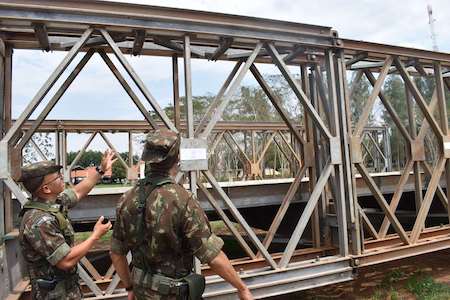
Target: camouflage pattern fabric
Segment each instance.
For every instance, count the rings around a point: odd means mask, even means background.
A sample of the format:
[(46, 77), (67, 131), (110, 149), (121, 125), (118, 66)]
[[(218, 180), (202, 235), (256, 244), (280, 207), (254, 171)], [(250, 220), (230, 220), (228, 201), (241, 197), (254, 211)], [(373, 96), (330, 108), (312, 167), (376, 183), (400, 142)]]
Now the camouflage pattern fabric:
[[(135, 186), (122, 196), (117, 209), (116, 220), (114, 226), (111, 244), (111, 251), (119, 255), (126, 255), (128, 251), (132, 251), (133, 265), (139, 268), (144, 269), (152, 273), (159, 273), (171, 278), (180, 278), (190, 273), (193, 267), (193, 257), (195, 256), (203, 263), (210, 263), (219, 253), (223, 245), (222, 239), (212, 234), (207, 217), (194, 196), (178, 184), (167, 184), (153, 190), (147, 198), (145, 216), (144, 231), (145, 235), (144, 242), (140, 247), (136, 248), (138, 242), (136, 225), (139, 188)], [(176, 299), (166, 296), (162, 296), (154, 291), (143, 288), (138, 278), (132, 278), (135, 292), (137, 299)], [(151, 176), (158, 177), (154, 174), (150, 174), (149, 182), (153, 181)]]
[(30, 164), (25, 166), (21, 169), (22, 173), (21, 176), (20, 181), (24, 182), (25, 181), (32, 178), (40, 177), (59, 171), (62, 167), (61, 165), (57, 165), (51, 161), (41, 161), (39, 162)]
[[(70, 252), (71, 247), (74, 245), (74, 231), (68, 219), (66, 228), (62, 231), (59, 223), (56, 217), (50, 213), (42, 210), (34, 209), (27, 209), (22, 218), (19, 237), (23, 256), (27, 265), (29, 275), (32, 286), (32, 299), (81, 299), (82, 295), (78, 281), (78, 277), (76, 267), (67, 272), (58, 269), (55, 265)], [(77, 201), (77, 197), (75, 193), (72, 189), (67, 189), (58, 196), (56, 203), (62, 206), (62, 211), (67, 217), (67, 212), (68, 208), (73, 207)], [(37, 287), (36, 279), (44, 279), (49, 280), (55, 277), (66, 278), (50, 291)], [(33, 199), (33, 201), (44, 201), (39, 199)]]
[(166, 129), (159, 129), (149, 133), (146, 138), (144, 148), (142, 155), (142, 160), (152, 164), (166, 164), (165, 161), (172, 161), (178, 158), (179, 148), (180, 144), (180, 140), (178, 134), (173, 131)]

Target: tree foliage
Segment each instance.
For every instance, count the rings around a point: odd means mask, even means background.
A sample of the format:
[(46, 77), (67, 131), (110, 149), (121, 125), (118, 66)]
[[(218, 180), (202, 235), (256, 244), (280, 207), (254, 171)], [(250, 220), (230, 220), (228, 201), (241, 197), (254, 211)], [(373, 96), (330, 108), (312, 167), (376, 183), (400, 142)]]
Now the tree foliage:
[(28, 143), (24, 148), (22, 154), (24, 163), (27, 164), (32, 163), (43, 160), (50, 160), (54, 159), (53, 148), (53, 141), (50, 133), (46, 132), (38, 132), (33, 134), (32, 139), (39, 148), (42, 153), (46, 157), (41, 157), (38, 151), (32, 144), (33, 143)]

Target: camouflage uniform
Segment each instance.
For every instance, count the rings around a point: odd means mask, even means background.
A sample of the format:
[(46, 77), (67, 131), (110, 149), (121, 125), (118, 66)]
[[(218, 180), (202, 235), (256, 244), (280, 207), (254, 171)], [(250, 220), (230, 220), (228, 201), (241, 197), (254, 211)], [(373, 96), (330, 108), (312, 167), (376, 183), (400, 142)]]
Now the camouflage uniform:
[[(139, 236), (137, 222), (139, 218), (138, 208), (139, 194), (139, 186), (135, 186), (122, 196), (117, 209), (116, 220), (113, 231), (111, 246), (111, 252), (120, 255), (126, 255), (131, 249), (133, 266), (132, 279), (135, 296), (139, 299), (175, 299), (175, 296), (162, 296), (142, 280), (146, 273), (159, 274), (172, 278), (180, 278), (192, 272), (193, 266), (193, 257), (195, 256), (203, 263), (210, 263), (219, 253), (223, 245), (223, 241), (211, 232), (208, 220), (195, 197), (178, 184), (169, 183), (155, 188), (146, 199), (143, 227), (143, 243), (139, 244)], [(176, 134), (167, 130), (157, 130), (154, 134), (149, 134), (142, 158), (150, 163), (150, 172), (146, 173), (146, 191), (152, 183), (168, 180), (167, 167), (171, 166), (166, 160), (175, 158), (172, 163), (178, 159), (178, 145), (179, 140)], [(152, 153), (151, 149), (158, 149)]]
[[(81, 299), (82, 295), (80, 287), (78, 282), (79, 278), (77, 272), (76, 267), (69, 271), (65, 271), (58, 269), (55, 265), (69, 253), (74, 244), (74, 231), (67, 216), (68, 209), (74, 206), (77, 201), (77, 197), (75, 193), (72, 189), (67, 189), (59, 195), (54, 203), (45, 203), (45, 200), (34, 198), (24, 206), (23, 215), (20, 228), (20, 242), (23, 256), (27, 264), (30, 280), (32, 287), (32, 299)], [(21, 180), (27, 188), (33, 192), (33, 180), (41, 176), (52, 173), (59, 169), (58, 167), (49, 162), (42, 162), (25, 167), (22, 171), (22, 176)], [(55, 279), (59, 282), (53, 290), (41, 288), (36, 284), (38, 279), (50, 280)], [(44, 210), (33, 208), (25, 209), (33, 205), (37, 205), (43, 207), (47, 206), (55, 211), (61, 211), (57, 218), (54, 214)], [(39, 180), (34, 185), (34, 190), (37, 189)]]

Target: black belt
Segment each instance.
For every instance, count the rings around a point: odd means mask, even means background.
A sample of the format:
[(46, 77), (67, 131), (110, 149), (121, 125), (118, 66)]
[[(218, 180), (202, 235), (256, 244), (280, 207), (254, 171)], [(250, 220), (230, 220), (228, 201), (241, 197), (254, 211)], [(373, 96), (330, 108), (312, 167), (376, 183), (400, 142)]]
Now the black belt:
[(187, 295), (189, 291), (189, 287), (186, 281), (180, 279), (176, 279), (159, 274), (155, 274), (144, 270), (134, 266), (132, 272), (132, 276), (134, 284), (142, 286), (145, 288), (150, 288), (150, 289), (163, 295)]

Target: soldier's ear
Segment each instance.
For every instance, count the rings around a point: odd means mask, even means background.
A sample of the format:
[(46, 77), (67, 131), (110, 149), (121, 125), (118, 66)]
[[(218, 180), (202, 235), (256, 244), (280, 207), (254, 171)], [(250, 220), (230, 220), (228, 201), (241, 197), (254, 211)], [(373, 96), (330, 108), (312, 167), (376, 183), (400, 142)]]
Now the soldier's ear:
[(47, 194), (48, 194), (52, 193), (51, 189), (47, 186), (49, 185), (43, 185), (41, 188), (42, 193)]

